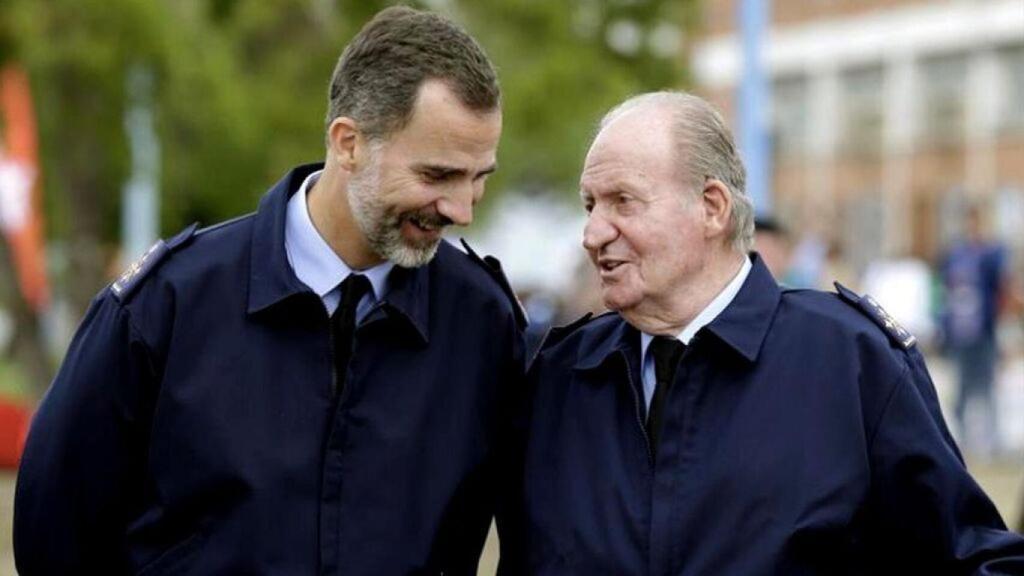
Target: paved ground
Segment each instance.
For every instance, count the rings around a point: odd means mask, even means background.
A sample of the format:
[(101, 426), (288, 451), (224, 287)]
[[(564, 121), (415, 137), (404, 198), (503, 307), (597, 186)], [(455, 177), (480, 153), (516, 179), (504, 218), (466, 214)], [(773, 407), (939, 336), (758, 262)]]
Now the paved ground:
[[(1024, 484), (1024, 357), (1017, 357), (1004, 366), (997, 390), (999, 416), (1005, 444), (1005, 453), (999, 459), (983, 459), (969, 456), (968, 466), (979, 482), (994, 501), (1007, 523), (1016, 523), (1024, 511), (1024, 504), (1021, 500), (1021, 489)], [(11, 544), (11, 528), (14, 476), (13, 472), (0, 472), (0, 576), (15, 576)], [(954, 396), (954, 390), (951, 367), (939, 358), (928, 360), (947, 418), (952, 414), (950, 407)], [(497, 543), (493, 530), (478, 573), (489, 576), (494, 574), (497, 560)]]

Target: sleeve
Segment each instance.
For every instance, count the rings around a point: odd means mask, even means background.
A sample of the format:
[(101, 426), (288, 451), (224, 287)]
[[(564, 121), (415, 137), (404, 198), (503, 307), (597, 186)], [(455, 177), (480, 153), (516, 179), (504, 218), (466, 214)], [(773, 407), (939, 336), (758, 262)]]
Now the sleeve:
[(500, 549), (500, 560), (497, 571), (498, 576), (514, 576), (527, 573), (527, 530), (524, 512), (523, 489), (525, 457), (533, 392), (536, 380), (536, 367), (527, 368), (526, 352), (527, 347), (525, 334), (520, 334), (516, 358), (517, 378), (509, 401), (504, 436), (504, 455), (502, 460), (499, 503), (496, 515)]
[[(506, 540), (512, 537), (504, 527), (507, 516), (509, 487), (515, 483), (515, 470), (519, 469), (517, 445), (518, 436), (515, 421), (519, 413), (524, 359), (524, 336), (521, 324), (510, 310), (505, 323), (504, 337), (495, 339), (496, 345), (501, 351), (499, 365), (494, 368), (499, 382), (494, 411), (494, 447), (483, 469), (473, 497), (467, 499), (456, 517), (461, 518), (466, 529), (460, 531), (456, 540), (449, 547), (452, 551), (442, 570), (443, 574), (469, 576), (477, 574), (482, 552), (493, 521), (496, 520), (499, 533), (503, 565)], [(498, 574), (521, 574), (522, 572), (505, 572), (499, 567)]]
[(128, 572), (125, 544), (126, 522), (142, 488), (143, 462), (148, 432), (150, 393), (155, 377), (150, 351), (133, 327), (128, 312), (107, 291), (94, 301), (74, 338), (59, 372), (41, 403), (31, 425), (17, 479), (14, 509), (14, 548), (17, 570), (24, 576), (43, 574), (120, 574)]
[(1024, 538), (1007, 530), (994, 505), (968, 472), (931, 399), (936, 394), (924, 366), (912, 360), (904, 369), (880, 417), (870, 445), (872, 476), (873, 522), (868, 531), (879, 544), (876, 559), (881, 559), (895, 573), (996, 575), (1001, 574), (1024, 574)]

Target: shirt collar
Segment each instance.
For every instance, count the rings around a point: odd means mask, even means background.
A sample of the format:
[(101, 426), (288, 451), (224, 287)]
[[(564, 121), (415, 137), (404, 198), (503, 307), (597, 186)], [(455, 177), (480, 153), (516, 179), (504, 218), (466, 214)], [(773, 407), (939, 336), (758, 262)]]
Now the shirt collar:
[[(699, 330), (713, 321), (723, 312), (736, 297), (750, 273), (752, 266), (750, 257), (744, 257), (741, 267), (734, 277), (704, 309), (674, 337), (684, 344), (688, 345), (694, 336)], [(646, 358), (648, 347), (653, 340), (654, 336), (645, 332), (641, 332), (641, 358)]]
[[(335, 289), (353, 271), (334, 251), (315, 228), (309, 213), (307, 201), (307, 192), (322, 174), (322, 170), (317, 170), (308, 175), (288, 202), (285, 226), (285, 246), (288, 260), (298, 279), (306, 285), (322, 298)], [(375, 300), (380, 300), (387, 292), (387, 278), (394, 264), (387, 261), (367, 269), (356, 271), (367, 277), (371, 284)]]

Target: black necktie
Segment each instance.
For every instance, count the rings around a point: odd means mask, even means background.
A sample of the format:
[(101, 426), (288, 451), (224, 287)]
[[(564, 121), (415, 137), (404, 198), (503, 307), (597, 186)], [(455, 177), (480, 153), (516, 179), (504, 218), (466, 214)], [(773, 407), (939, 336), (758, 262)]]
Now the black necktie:
[(680, 359), (685, 349), (685, 345), (677, 339), (663, 336), (656, 336), (649, 345), (655, 364), (656, 385), (648, 414), (647, 428), (652, 450), (656, 454), (665, 405)]
[(357, 307), (361, 299), (370, 289), (370, 284), (367, 277), (352, 273), (340, 284), (341, 299), (338, 307), (331, 317), (331, 331), (334, 350), (334, 364), (335, 368), (334, 391), (336, 398), (343, 391), (349, 362), (352, 353), (356, 320)]

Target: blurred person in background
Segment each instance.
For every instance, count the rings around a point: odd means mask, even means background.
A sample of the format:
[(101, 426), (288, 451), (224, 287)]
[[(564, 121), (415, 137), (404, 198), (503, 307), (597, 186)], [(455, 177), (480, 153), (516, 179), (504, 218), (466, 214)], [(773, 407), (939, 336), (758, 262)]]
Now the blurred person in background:
[(585, 314), (599, 314), (607, 311), (601, 296), (600, 279), (584, 252), (573, 267), (571, 286), (566, 291), (555, 323), (559, 325), (567, 324)]
[(817, 288), (825, 278), (828, 249), (827, 243), (815, 232), (811, 230), (802, 230), (791, 242), (791, 249), (789, 253), (789, 263), (787, 274), (781, 279), (786, 286), (797, 288)]
[[(943, 284), (944, 306), (941, 315), (944, 346), (952, 355), (957, 365), (959, 387), (955, 404), (955, 415), (961, 438), (967, 449), (988, 457), (998, 454), (1001, 445), (999, 427), (993, 389), (996, 378), (999, 353), (997, 338), (997, 325), (1006, 295), (1009, 281), (1006, 250), (1000, 243), (986, 239), (980, 206), (969, 206), (964, 215), (963, 236), (946, 249), (939, 265), (939, 274)], [(982, 408), (984, 436), (980, 442), (970, 436), (967, 424), (967, 407), (975, 399)]]
[(837, 285), (838, 293), (780, 288), (759, 255), (752, 251), (753, 208), (745, 192), (745, 172), (727, 127), (709, 103), (686, 93), (665, 92), (635, 96), (606, 115), (585, 159), (580, 194), (589, 215), (582, 242), (599, 273), (603, 301), (612, 312), (552, 331), (529, 370), (530, 410), (525, 426), (522, 484), (513, 529), (502, 533), (502, 573), (546, 575), (819, 574), (1024, 574), (1024, 539), (1008, 531), (993, 504), (971, 478), (944, 423), (935, 392), (915, 340), (872, 300)]
[(832, 239), (828, 245), (828, 249), (823, 266), (822, 275), (816, 287), (825, 290), (831, 290), (835, 282), (857, 289), (856, 273), (847, 260), (842, 242), (837, 239)]
[(516, 293), (529, 320), (529, 324), (524, 331), (524, 340), (527, 359), (539, 347), (546, 333), (553, 325), (555, 319), (559, 312), (557, 299), (542, 289), (535, 289), (527, 288), (518, 290)]
[(775, 218), (765, 216), (755, 217), (754, 228), (754, 241), (753, 248), (760, 254), (765, 265), (775, 278), (778, 278), (781, 283), (786, 284), (786, 277), (789, 272), (792, 247), (790, 235), (787, 229)]
[(520, 368), (522, 318), (498, 264), (459, 251), (440, 238), (448, 224), (468, 225), (494, 163), (502, 123), (499, 86), (492, 65), (476, 41), (446, 18), (406, 8), (381, 11), (347, 46), (330, 81), (325, 163), (294, 168), (264, 196), (256, 212), (196, 233), (194, 226), (154, 248), (94, 300), (32, 425), (16, 486), (14, 541), (17, 567), (22, 575), (205, 574), (473, 575), (492, 518), (501, 401)]

